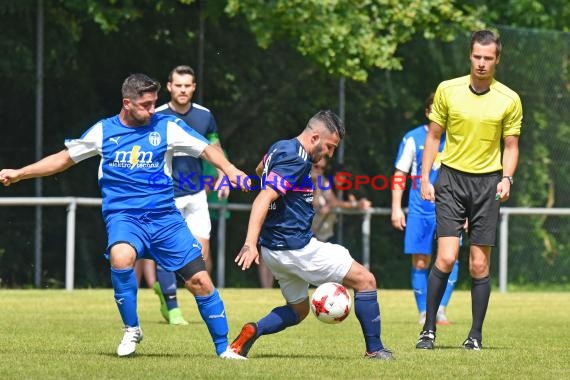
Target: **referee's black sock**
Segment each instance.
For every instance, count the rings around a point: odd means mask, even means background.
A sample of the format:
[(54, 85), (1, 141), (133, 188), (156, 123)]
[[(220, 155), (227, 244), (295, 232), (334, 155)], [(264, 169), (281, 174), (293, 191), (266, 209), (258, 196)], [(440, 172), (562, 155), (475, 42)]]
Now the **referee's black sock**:
[(445, 273), (440, 270), (434, 264), (428, 278), (426, 309), (426, 318), (423, 330), (429, 330), (436, 331), (436, 315), (447, 285), (448, 280), (451, 272)]
[(471, 296), (472, 300), (472, 326), (468, 336), (478, 339), (480, 342), (482, 339), (482, 328), (490, 298), (491, 288), (490, 277), (488, 274), (487, 276), (479, 279), (472, 278)]

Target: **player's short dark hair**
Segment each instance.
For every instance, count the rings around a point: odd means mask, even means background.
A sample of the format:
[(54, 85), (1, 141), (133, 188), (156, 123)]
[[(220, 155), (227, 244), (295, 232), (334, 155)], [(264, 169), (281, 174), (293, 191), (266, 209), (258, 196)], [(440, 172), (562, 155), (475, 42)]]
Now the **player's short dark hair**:
[(341, 140), (345, 134), (345, 127), (343, 122), (338, 115), (333, 112), (329, 110), (321, 110), (312, 117), (307, 124), (306, 128), (312, 129), (313, 122), (319, 121), (323, 123), (329, 132), (333, 133), (337, 133)]
[(160, 90), (161, 86), (159, 82), (151, 78), (144, 74), (137, 73), (129, 76), (124, 80), (122, 87), (122, 94), (123, 98), (136, 99), (140, 97), (145, 93), (151, 92), (156, 93)]
[(174, 73), (178, 74), (179, 75), (190, 75), (194, 78), (194, 82), (196, 82), (195, 77), (195, 73), (193, 69), (193, 68), (187, 65), (179, 65), (172, 69), (168, 76), (168, 82), (172, 82)]
[(475, 43), (478, 43), (482, 45), (488, 45), (494, 43), (496, 44), (496, 54), (498, 58), (501, 54), (502, 46), (501, 41), (499, 36), (493, 32), (489, 30), (480, 30), (473, 33), (471, 38), (470, 51), (471, 52)]
[(435, 94), (435, 93), (431, 92), (425, 100), (425, 109), (429, 109), (429, 108), (433, 103), (434, 98)]

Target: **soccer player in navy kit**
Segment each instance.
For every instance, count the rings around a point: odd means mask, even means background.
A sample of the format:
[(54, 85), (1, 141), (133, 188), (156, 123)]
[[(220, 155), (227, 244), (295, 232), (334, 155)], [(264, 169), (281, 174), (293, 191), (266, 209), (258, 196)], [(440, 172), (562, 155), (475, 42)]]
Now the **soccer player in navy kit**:
[(313, 204), (313, 187), (311, 179), (311, 165), (325, 157), (331, 157), (345, 133), (344, 125), (338, 116), (330, 111), (320, 111), (311, 118), (303, 131), (296, 138), (279, 141), (272, 145), (263, 160), (263, 171), (261, 189), (252, 206), (245, 243), (235, 259), (237, 265), (246, 271), (254, 262), (259, 264), (259, 253), (257, 247), (259, 242), (264, 261), (278, 282), (286, 304), (275, 308), (259, 321), (245, 324), (237, 338), (231, 343), (231, 348), (240, 355), (247, 356), (252, 345), (260, 336), (276, 333), (301, 322), (309, 313), (309, 301), (308, 292), (309, 284), (318, 285), (328, 282), (338, 282), (354, 289), (354, 310), (362, 328), (366, 347), (365, 358), (387, 360), (394, 358), (392, 353), (384, 347), (380, 337), (381, 333), (380, 311), (377, 296), (377, 287), (374, 275), (351, 257), (347, 249), (339, 245), (319, 241), (312, 236), (311, 225), (314, 213)]
[[(395, 170), (394, 174), (395, 182), (401, 183), (404, 187), (392, 186), (392, 206), (391, 221), (394, 228), (405, 232), (404, 245), (404, 253), (412, 256), (411, 282), (419, 315), (419, 323), (424, 325), (426, 316), (426, 304), (428, 271), (434, 239), (436, 225), (435, 204), (421, 199), (419, 175), (422, 169), (422, 158), (423, 148), (428, 129), (425, 123), (408, 132), (401, 141), (395, 163)], [(445, 311), (451, 297), (458, 275), (458, 261), (456, 261), (447, 283), (446, 289), (439, 308), (436, 319), (437, 324), (449, 324)], [(407, 219), (402, 209), (402, 198), (408, 174), (412, 179), (412, 185), (409, 189), (409, 195)], [(440, 165), (437, 159), (432, 166), (430, 173), (430, 182), (435, 183)], [(430, 94), (426, 100), (424, 112), (427, 118), (430, 112), (434, 94)], [(439, 146), (439, 152), (441, 152), (445, 143), (445, 134), (442, 134)]]
[[(201, 244), (207, 271), (211, 274), (212, 266), (212, 261), (210, 253), (210, 242), (211, 222), (208, 207), (207, 196), (205, 186), (211, 186), (215, 189), (224, 175), (218, 168), (216, 184), (208, 181), (203, 177), (202, 160), (180, 152), (174, 154), (172, 161), (172, 174), (174, 189), (175, 203), (185, 219), (191, 232)], [(156, 112), (160, 114), (171, 115), (181, 119), (194, 130), (209, 140), (210, 144), (221, 149), (216, 122), (210, 110), (192, 101), (196, 86), (194, 70), (190, 66), (183, 65), (175, 67), (169, 74), (167, 88), (170, 94), (170, 102), (156, 108)], [(161, 313), (170, 325), (187, 325), (188, 323), (184, 318), (177, 302), (176, 293), (176, 279), (174, 273), (166, 271), (161, 266), (157, 266), (157, 282), (153, 287), (161, 302)], [(218, 194), (219, 198), (227, 198), (230, 187), (221, 185)]]
[(188, 127), (184, 122), (171, 116), (155, 114), (155, 105), (160, 84), (143, 74), (133, 74), (124, 81), (122, 88), (122, 107), (119, 114), (100, 121), (85, 132), (80, 138), (66, 141), (66, 149), (20, 169), (5, 169), (0, 172), (0, 182), (6, 186), (24, 179), (46, 176), (61, 172), (83, 160), (97, 155), (101, 156), (98, 177), (103, 199), (102, 210), (108, 234), (107, 254), (110, 261), (114, 295), (125, 329), (123, 338), (117, 349), (118, 357), (133, 355), (143, 336), (137, 313), (137, 282), (133, 268), (136, 258), (151, 258), (167, 270), (175, 272), (184, 280), (187, 288), (195, 297), (200, 313), (210, 333), (218, 356), (231, 359), (244, 359), (228, 348), (228, 326), (224, 305), (205, 268), (199, 243), (192, 235), (174, 203), (170, 161), (174, 151), (182, 151), (196, 157), (200, 156), (222, 169), (232, 183), (237, 184), (238, 178), (245, 174), (230, 163), (218, 149), (211, 146), (208, 141)]

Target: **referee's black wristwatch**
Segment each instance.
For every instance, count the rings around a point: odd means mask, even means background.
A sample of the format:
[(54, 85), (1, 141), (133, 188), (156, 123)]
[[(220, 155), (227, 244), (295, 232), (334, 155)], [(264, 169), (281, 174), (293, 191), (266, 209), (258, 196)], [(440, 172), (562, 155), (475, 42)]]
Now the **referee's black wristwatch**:
[(504, 178), (508, 179), (508, 180), (510, 183), (510, 185), (513, 185), (513, 176), (503, 176), (502, 179), (506, 179)]

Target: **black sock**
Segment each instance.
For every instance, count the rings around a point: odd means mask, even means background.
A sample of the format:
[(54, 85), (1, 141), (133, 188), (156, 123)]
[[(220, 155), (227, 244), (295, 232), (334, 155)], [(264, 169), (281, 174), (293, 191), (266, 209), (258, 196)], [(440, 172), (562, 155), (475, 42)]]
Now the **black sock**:
[(436, 329), (436, 315), (447, 285), (448, 279), (451, 272), (445, 273), (441, 271), (434, 264), (428, 278), (426, 309), (426, 320), (423, 329), (435, 331)]
[(480, 342), (482, 339), (482, 328), (490, 298), (491, 288), (490, 277), (488, 274), (487, 276), (479, 279), (472, 278), (471, 296), (472, 300), (472, 326), (468, 336), (478, 339)]

